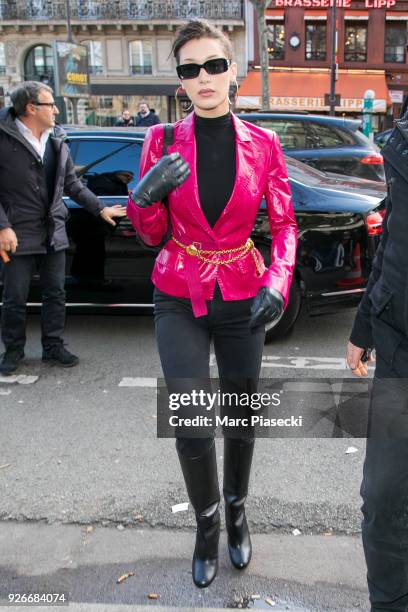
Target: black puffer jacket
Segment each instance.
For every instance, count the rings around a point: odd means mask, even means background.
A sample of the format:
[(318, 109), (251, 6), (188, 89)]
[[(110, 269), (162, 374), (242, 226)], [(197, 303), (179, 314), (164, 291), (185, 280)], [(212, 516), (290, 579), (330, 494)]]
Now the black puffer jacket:
[(57, 126), (50, 138), (56, 157), (56, 171), (54, 193), (51, 202), (48, 196), (46, 177), (43, 164), (38, 154), (21, 134), (16, 125), (13, 109), (1, 109), (0, 114), (0, 230), (11, 226), (17, 235), (18, 243), (17, 254), (45, 254), (48, 242), (57, 251), (66, 249), (69, 244), (65, 226), (68, 210), (62, 199), (64, 193), (97, 217), (103, 208), (96, 196), (84, 186), (75, 173), (74, 165), (67, 144), (64, 140), (65, 132)]
[(138, 127), (149, 127), (153, 125), (159, 124), (161, 123), (160, 119), (153, 109), (151, 109), (149, 113), (149, 114), (144, 117), (140, 114), (140, 112), (137, 114), (136, 119), (135, 125)]

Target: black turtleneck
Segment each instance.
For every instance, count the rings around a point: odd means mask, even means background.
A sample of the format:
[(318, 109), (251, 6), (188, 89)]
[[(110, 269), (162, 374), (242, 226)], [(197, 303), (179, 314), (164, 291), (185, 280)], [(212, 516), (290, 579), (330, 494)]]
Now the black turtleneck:
[(235, 182), (236, 168), (236, 157), (235, 134), (231, 113), (215, 118), (205, 118), (195, 115), (195, 133), (197, 148), (197, 173), (198, 187), (201, 207), (211, 227), (213, 227), (224, 209), (231, 196)]

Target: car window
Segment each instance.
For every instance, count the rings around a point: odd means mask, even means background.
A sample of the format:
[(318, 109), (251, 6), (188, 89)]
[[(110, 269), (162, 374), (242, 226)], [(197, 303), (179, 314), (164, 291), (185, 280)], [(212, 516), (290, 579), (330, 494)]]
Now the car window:
[(349, 132), (340, 128), (336, 128), (343, 141), (343, 144), (350, 145), (356, 145), (356, 140), (353, 136), (354, 132)]
[(258, 125), (263, 128), (273, 130), (278, 134), (281, 145), (283, 149), (302, 149), (309, 148), (312, 146), (309, 142), (307, 126), (301, 121), (296, 121), (273, 119), (264, 120), (262, 119), (251, 119), (250, 121)]
[(332, 147), (343, 146), (350, 143), (344, 141), (342, 135), (344, 132), (333, 127), (329, 127), (321, 124), (312, 123), (311, 127), (315, 135), (314, 142), (314, 148), (327, 148)]
[(123, 140), (118, 141), (97, 139), (71, 141), (77, 146), (72, 148), (73, 157), (76, 170), (81, 179), (87, 187), (97, 195), (103, 196), (126, 196), (129, 189), (134, 188), (138, 181), (141, 150), (141, 143)]
[(293, 158), (287, 157), (285, 159), (289, 178), (294, 181), (311, 187), (320, 185), (325, 182), (326, 176), (324, 173), (308, 165)]

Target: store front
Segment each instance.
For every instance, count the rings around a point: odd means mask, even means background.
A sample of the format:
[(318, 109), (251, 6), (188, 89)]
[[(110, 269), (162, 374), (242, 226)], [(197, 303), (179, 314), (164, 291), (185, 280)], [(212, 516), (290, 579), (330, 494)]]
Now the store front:
[[(330, 71), (326, 69), (319, 70), (301, 69), (270, 69), (269, 77), (270, 87), (270, 111), (304, 111), (320, 114), (329, 114)], [(373, 123), (374, 131), (380, 131), (384, 123), (387, 111), (392, 102), (389, 94), (384, 71), (344, 70), (339, 70), (336, 86), (336, 114), (351, 118), (361, 118), (362, 114), (364, 94), (368, 89), (375, 92)], [(261, 106), (261, 71), (250, 71), (238, 90), (237, 109), (242, 111), (259, 110)]]
[(109, 84), (92, 84), (91, 89), (91, 96), (83, 103), (87, 110), (83, 109), (86, 116), (82, 118), (86, 124), (106, 127), (113, 126), (121, 115), (124, 109), (128, 109), (132, 117), (136, 117), (139, 110), (139, 103), (143, 101), (147, 102), (150, 108), (155, 111), (163, 122), (172, 122), (177, 119), (176, 104), (174, 96), (177, 84), (146, 85), (140, 84), (135, 85)]

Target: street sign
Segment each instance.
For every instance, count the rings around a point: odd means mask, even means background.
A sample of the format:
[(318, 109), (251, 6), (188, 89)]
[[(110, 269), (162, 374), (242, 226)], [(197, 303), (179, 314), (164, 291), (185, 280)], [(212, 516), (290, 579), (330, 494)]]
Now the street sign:
[[(324, 94), (324, 105), (326, 106), (330, 106), (330, 94)], [(336, 107), (340, 106), (341, 102), (341, 95), (339, 94), (335, 94), (335, 105)]]
[(392, 102), (394, 104), (402, 104), (403, 100), (404, 92), (401, 90), (389, 90), (389, 94)]
[(55, 93), (58, 96), (63, 96), (71, 98), (87, 97), (90, 91), (88, 59), (88, 50), (86, 46), (74, 43), (59, 41), (54, 41)]

